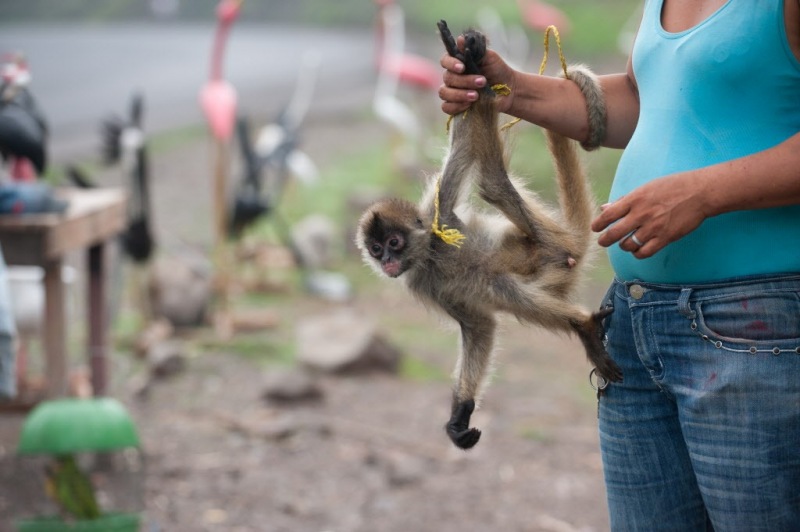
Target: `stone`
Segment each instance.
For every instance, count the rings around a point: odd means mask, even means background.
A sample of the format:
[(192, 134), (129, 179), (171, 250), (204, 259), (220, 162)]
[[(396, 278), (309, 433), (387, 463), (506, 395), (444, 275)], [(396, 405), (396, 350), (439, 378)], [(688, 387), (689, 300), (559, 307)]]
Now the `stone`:
[(330, 267), (333, 261), (334, 242), (336, 237), (337, 228), (331, 219), (322, 215), (310, 215), (294, 225), (291, 231), (292, 242), (300, 258), (303, 267), (312, 270), (322, 269)]
[(294, 368), (282, 370), (275, 370), (266, 375), (264, 387), (262, 393), (262, 398), (268, 401), (285, 405), (320, 401), (323, 397), (323, 393), (316, 378), (307, 371), (301, 368)]
[(396, 371), (402, 354), (377, 332), (375, 324), (368, 318), (360, 315), (352, 309), (342, 309), (334, 313), (306, 318), (296, 325), (297, 349), (297, 358), (300, 363), (312, 369), (328, 373), (357, 373), (376, 370), (390, 372)]
[(164, 378), (173, 376), (183, 371), (186, 365), (185, 346), (182, 341), (170, 340), (152, 346), (148, 353), (147, 358), (151, 376), (158, 378)]
[(211, 296), (212, 283), (210, 271), (203, 265), (195, 264), (177, 257), (159, 257), (154, 262), (151, 268), (148, 287), (153, 313), (157, 317), (164, 317), (177, 327), (190, 327), (204, 325)]

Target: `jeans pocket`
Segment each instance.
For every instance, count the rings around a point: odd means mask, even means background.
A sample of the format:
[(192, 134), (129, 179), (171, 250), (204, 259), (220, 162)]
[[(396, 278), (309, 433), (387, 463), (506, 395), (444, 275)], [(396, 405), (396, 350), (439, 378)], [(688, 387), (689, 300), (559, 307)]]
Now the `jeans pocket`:
[(711, 342), (717, 347), (736, 351), (781, 353), (787, 351), (800, 353), (800, 294), (794, 291), (785, 290), (745, 293), (696, 301), (696, 318), (692, 323), (692, 327), (702, 338)]

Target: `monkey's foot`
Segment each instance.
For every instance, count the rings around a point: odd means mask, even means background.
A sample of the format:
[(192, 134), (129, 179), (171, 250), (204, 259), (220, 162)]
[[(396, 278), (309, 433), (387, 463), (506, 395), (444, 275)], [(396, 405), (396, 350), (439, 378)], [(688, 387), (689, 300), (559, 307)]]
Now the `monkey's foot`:
[(620, 382), (624, 378), (621, 370), (609, 355), (603, 342), (604, 334), (603, 320), (613, 312), (613, 307), (608, 307), (592, 313), (590, 318), (583, 326), (577, 329), (578, 334), (587, 352), (587, 356), (596, 369), (597, 373), (602, 377), (611, 382)]
[(464, 36), (465, 41), (464, 45), (465, 65), (465, 72), (472, 73), (480, 73), (479, 66), (486, 52), (486, 37), (481, 33), (473, 29), (465, 31)]
[(471, 449), (479, 440), (481, 435), (481, 431), (475, 428), (469, 428), (470, 417), (474, 410), (475, 404), (474, 400), (470, 399), (457, 404), (454, 408), (450, 419), (445, 428), (448, 435), (455, 445), (462, 449)]
[(440, 36), (449, 55), (458, 59), (465, 65), (465, 74), (476, 74), (480, 73), (479, 66), (486, 52), (486, 37), (481, 33), (473, 29), (467, 30), (463, 35), (465, 40), (463, 53), (459, 51), (456, 45), (456, 41), (448, 27), (446, 21), (440, 20), (437, 24), (440, 32)]

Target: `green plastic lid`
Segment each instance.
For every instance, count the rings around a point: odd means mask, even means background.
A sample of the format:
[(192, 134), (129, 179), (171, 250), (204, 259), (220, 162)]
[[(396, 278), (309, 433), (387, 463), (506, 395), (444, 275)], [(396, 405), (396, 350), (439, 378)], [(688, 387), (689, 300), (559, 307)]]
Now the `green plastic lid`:
[(92, 398), (88, 399), (61, 399), (42, 402), (29, 414), (24, 423), (18, 448), (18, 453), (29, 454), (66, 454), (91, 451), (106, 451), (139, 446), (139, 438), (132, 420), (123, 405), (113, 398)]

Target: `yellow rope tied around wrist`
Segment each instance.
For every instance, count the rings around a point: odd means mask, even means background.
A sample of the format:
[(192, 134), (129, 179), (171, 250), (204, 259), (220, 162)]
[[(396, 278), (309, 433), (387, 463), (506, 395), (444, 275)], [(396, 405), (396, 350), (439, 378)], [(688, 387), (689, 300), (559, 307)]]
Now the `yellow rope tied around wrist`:
[[(500, 96), (507, 96), (511, 94), (511, 89), (505, 84), (495, 84), (490, 87), (492, 91), (496, 94)], [(446, 132), (449, 134), (450, 126), (455, 116), (450, 115), (446, 122)], [(466, 118), (469, 109), (462, 113), (462, 118)]]
[(466, 239), (465, 235), (456, 229), (450, 228), (448, 230), (447, 225), (443, 224), (439, 227), (439, 216), (440, 210), (439, 193), (441, 182), (441, 176), (439, 176), (436, 181), (434, 195), (434, 217), (432, 225), (432, 232), (447, 244), (460, 248), (462, 243)]

